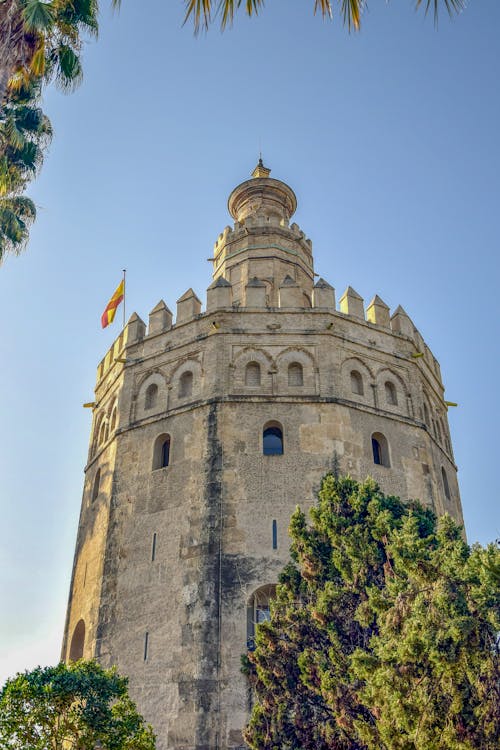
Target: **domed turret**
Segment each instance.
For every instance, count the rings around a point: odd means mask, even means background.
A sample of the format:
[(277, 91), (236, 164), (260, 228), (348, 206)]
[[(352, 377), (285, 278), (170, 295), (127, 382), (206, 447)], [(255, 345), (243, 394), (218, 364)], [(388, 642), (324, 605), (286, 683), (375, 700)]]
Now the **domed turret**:
[(297, 208), (297, 199), (292, 189), (283, 182), (269, 177), (271, 170), (264, 166), (261, 158), (252, 174), (252, 179), (243, 182), (234, 189), (228, 199), (228, 209), (233, 218), (240, 223), (244, 223), (246, 218), (253, 215), (273, 218), (287, 223)]

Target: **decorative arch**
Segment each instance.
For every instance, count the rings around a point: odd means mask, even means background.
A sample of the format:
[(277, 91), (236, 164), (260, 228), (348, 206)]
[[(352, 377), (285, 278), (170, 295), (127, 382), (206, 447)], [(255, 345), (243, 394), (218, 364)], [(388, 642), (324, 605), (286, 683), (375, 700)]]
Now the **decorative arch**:
[(137, 393), (135, 419), (141, 419), (146, 418), (165, 410), (167, 398), (167, 390), (166, 381), (164, 375), (158, 371), (146, 373), (143, 378), (139, 381)]
[[(273, 359), (264, 349), (258, 347), (250, 346), (239, 351), (235, 357), (231, 368), (232, 380), (232, 387), (235, 392), (244, 392), (255, 393), (256, 371), (255, 365), (260, 368), (260, 377), (259, 394), (270, 394), (272, 391), (272, 377), (271, 372), (277, 369)], [(251, 364), (254, 372), (253, 377), (249, 377), (249, 373), (248, 369)]]
[(278, 354), (276, 359), (278, 372), (277, 381), (278, 393), (316, 393), (315, 359), (312, 353), (306, 349), (301, 347), (288, 347)]
[(69, 661), (73, 662), (83, 658), (85, 642), (85, 623), (83, 619), (80, 619), (74, 629), (69, 650)]
[(381, 408), (391, 411), (396, 411), (400, 413), (408, 414), (407, 397), (408, 389), (404, 379), (399, 373), (392, 369), (387, 367), (383, 367), (377, 371), (376, 379), (378, 396)]
[(187, 358), (178, 364), (173, 371), (170, 379), (171, 393), (172, 400), (177, 404), (182, 404), (198, 398), (201, 392), (201, 387), (202, 369), (199, 361), (193, 358)]
[[(367, 365), (358, 357), (349, 357), (341, 364), (341, 384), (342, 394), (346, 399), (353, 400), (364, 403), (374, 403), (370, 398), (371, 394), (370, 384), (374, 381), (374, 376), (371, 368)], [(354, 383), (352, 377), (352, 373), (356, 373), (355, 378), (358, 390), (353, 390)], [(360, 386), (360, 379), (361, 381), (361, 389)]]

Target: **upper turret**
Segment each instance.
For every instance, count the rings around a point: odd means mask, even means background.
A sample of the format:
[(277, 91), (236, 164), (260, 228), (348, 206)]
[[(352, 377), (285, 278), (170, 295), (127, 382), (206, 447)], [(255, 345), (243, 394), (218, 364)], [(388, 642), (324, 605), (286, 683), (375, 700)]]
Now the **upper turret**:
[(261, 158), (252, 174), (252, 179), (246, 181), (237, 186), (230, 195), (228, 201), (228, 209), (233, 218), (240, 223), (244, 223), (248, 216), (263, 217), (287, 225), (297, 206), (297, 199), (292, 189), (283, 182), (269, 177), (271, 170), (264, 166)]
[(227, 227), (219, 237), (214, 248), (214, 279), (223, 277), (230, 282), (233, 292), (233, 302), (248, 307), (246, 289), (252, 279), (258, 278), (265, 286), (265, 304), (270, 307), (279, 306), (280, 288), (287, 276), (297, 285), (296, 302), (300, 296), (303, 307), (310, 307), (314, 276), (312, 252), (312, 244), (296, 224), (288, 225), (297, 207), (297, 199), (292, 189), (282, 181), (270, 177), (270, 171), (260, 159), (252, 174), (252, 178), (238, 185), (231, 193), (228, 200), (228, 209), (235, 221), (234, 228)]

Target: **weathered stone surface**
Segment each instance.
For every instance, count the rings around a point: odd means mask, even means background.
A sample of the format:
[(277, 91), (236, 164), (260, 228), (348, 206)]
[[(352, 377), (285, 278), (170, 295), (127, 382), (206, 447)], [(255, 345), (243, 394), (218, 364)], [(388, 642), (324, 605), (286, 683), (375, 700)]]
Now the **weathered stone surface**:
[[(388, 325), (388, 311), (375, 298), (370, 321), (365, 323), (361, 298), (350, 288), (344, 298), (344, 313), (335, 312), (333, 288), (318, 281), (312, 308), (313, 269), (310, 245), (297, 225), (286, 225), (294, 205), (294, 194), (277, 181), (259, 175), (257, 190), (238, 190), (232, 204), (239, 220), (219, 236), (209, 313), (200, 314), (199, 300), (191, 289), (178, 301), (180, 319), (172, 328), (163, 302), (153, 310), (149, 334), (135, 315), (98, 367), (94, 415), (62, 655), (66, 660), (78, 621), (85, 621), (84, 657), (97, 656), (104, 665), (116, 664), (130, 679), (130, 692), (158, 735), (158, 750), (234, 750), (242, 746), (241, 731), (249, 711), (249, 691), (239, 663), (256, 616), (249, 606), (255, 591), (275, 582), (288, 556), (287, 527), (295, 505), (310, 508), (322, 475), (334, 466), (358, 479), (372, 475), (385, 491), (407, 498), (417, 497), (441, 513), (447, 510), (461, 521), (461, 507), (438, 365), (401, 307)], [(269, 421), (283, 426), (284, 455), (263, 455), (262, 430)], [(388, 441), (390, 467), (373, 464), (372, 433), (382, 433)], [(155, 469), (158, 443), (170, 437), (169, 466)], [(279, 295), (291, 289), (293, 305), (279, 306)], [(450, 492), (446, 498), (441, 470), (446, 470)], [(273, 520), (277, 544), (273, 546)]]

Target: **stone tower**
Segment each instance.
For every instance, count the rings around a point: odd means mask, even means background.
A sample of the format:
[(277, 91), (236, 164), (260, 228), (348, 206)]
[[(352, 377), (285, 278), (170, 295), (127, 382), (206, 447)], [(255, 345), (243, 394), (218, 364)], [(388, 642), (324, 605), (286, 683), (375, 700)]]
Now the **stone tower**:
[(234, 189), (227, 203), (235, 225), (226, 227), (215, 242), (213, 282), (208, 288), (206, 311), (191, 288), (178, 299), (176, 319), (162, 300), (151, 310), (148, 326), (134, 313), (98, 367), (93, 421), (62, 655), (65, 660), (94, 656), (129, 676), (131, 694), (158, 735), (158, 750), (234, 750), (243, 746), (241, 731), (247, 717), (249, 696), (239, 662), (261, 620), (266, 619), (277, 576), (288, 557), (287, 525), (296, 503), (309, 508), (322, 475), (337, 462), (341, 471), (361, 480), (371, 474), (385, 491), (406, 498), (419, 498), (441, 514), (446, 510), (462, 522), (460, 501), (439, 365), (405, 311), (399, 306), (391, 317), (387, 305), (376, 295), (365, 310), (362, 297), (348, 286), (336, 309), (334, 287), (314, 274), (311, 242), (291, 219), (298, 203), (291, 187), (273, 178), (260, 160), (251, 178)]

